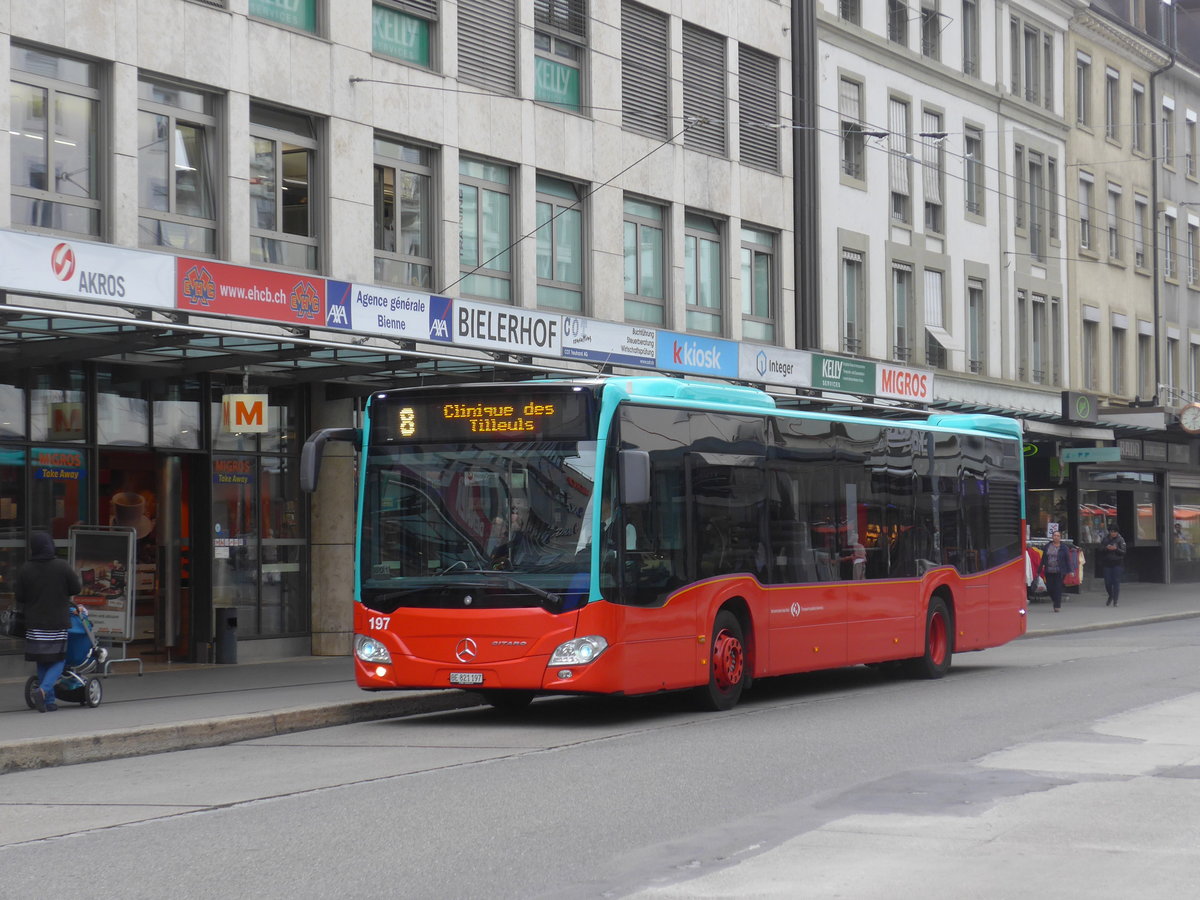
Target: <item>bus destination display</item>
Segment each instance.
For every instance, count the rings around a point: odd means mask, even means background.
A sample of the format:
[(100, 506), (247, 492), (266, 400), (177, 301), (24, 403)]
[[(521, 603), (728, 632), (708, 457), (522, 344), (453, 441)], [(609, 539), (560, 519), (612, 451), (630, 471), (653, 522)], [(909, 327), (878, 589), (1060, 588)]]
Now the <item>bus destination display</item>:
[(510, 392), (503, 394), (464, 394), (436, 399), (399, 397), (389, 398), (384, 415), (375, 412), (373, 441), (391, 442), (400, 441), (427, 442), (498, 440), (578, 440), (590, 437), (588, 418), (588, 394), (579, 391), (518, 393)]

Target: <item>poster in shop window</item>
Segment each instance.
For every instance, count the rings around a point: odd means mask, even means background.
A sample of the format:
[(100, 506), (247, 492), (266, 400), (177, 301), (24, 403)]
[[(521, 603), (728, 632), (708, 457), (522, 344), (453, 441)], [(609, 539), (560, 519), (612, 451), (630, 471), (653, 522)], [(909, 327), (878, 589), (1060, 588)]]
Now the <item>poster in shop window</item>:
[(82, 585), (81, 591), (73, 600), (86, 607), (97, 637), (104, 640), (122, 642), (132, 640), (136, 575), (135, 556), (137, 531), (135, 527), (113, 526), (77, 526), (69, 529), (69, 563), (78, 572)]

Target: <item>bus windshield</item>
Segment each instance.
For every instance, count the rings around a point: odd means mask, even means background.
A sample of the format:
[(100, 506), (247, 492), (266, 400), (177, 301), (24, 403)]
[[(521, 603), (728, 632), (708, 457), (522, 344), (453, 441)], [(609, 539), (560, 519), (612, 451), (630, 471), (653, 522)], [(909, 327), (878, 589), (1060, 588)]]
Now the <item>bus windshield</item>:
[(365, 477), (361, 555), (361, 580), (363, 601), (381, 592), (393, 597), (411, 587), (423, 606), (435, 602), (439, 592), (426, 590), (431, 587), (467, 584), (504, 585), (532, 603), (547, 592), (564, 592), (586, 579), (593, 488), (596, 442), (588, 440), (532, 441), (492, 441), (371, 447)]

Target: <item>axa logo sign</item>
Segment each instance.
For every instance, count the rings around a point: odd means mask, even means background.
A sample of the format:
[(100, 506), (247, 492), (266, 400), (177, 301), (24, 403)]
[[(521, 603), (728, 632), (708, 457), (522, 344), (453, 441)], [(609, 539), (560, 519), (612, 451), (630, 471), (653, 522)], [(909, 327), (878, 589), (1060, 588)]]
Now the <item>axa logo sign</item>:
[(341, 329), (352, 329), (352, 315), (351, 311), (352, 293), (352, 285), (346, 282), (328, 281), (327, 288), (325, 323), (326, 327)]
[(659, 331), (657, 349), (657, 365), (662, 368), (678, 371), (736, 377), (738, 361), (736, 344), (732, 342)]
[(453, 304), (451, 298), (436, 296), (429, 296), (429, 340), (449, 343), (453, 341), (452, 328), (452, 320)]

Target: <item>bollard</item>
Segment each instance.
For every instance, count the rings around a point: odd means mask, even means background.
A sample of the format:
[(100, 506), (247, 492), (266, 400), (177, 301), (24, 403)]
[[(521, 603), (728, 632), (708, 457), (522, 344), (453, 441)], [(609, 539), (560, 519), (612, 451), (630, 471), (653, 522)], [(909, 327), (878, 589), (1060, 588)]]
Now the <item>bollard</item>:
[(230, 608), (219, 608), (215, 609), (216, 623), (214, 636), (215, 652), (215, 663), (220, 664), (235, 664), (237, 660), (237, 607)]

